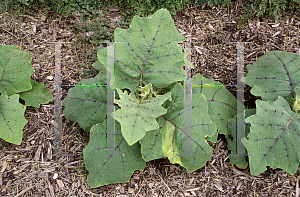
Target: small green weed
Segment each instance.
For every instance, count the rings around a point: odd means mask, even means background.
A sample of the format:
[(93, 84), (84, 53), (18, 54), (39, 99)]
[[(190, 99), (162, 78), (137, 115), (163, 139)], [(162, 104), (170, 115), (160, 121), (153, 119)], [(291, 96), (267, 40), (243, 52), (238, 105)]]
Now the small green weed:
[(100, 10), (98, 16), (93, 19), (82, 20), (84, 19), (80, 18), (78, 18), (82, 16), (80, 12), (78, 11), (77, 11), (73, 14), (75, 15), (77, 19), (71, 22), (75, 23), (76, 27), (79, 31), (78, 39), (79, 41), (88, 42), (93, 44), (97, 46), (101, 43), (99, 42), (108, 41), (113, 41), (113, 36), (109, 29), (110, 27), (109, 21), (105, 18), (104, 14)]
[(91, 43), (97, 46), (99, 46), (101, 42), (112, 42), (113, 40), (113, 30), (117, 27), (123, 26), (127, 24), (121, 20), (121, 16), (117, 16), (112, 22), (108, 19), (104, 18), (106, 17), (100, 9), (97, 16), (89, 19), (84, 20), (82, 19), (82, 15), (83, 14), (78, 11), (74, 12), (73, 14), (76, 18), (77, 19), (71, 22), (75, 23), (76, 27), (79, 31), (78, 40)]

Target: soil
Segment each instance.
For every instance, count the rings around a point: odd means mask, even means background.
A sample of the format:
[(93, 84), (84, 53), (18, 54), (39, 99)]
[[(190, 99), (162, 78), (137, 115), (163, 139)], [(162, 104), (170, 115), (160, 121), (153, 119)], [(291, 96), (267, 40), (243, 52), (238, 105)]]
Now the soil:
[[(184, 168), (177, 164), (170, 164), (166, 158), (147, 162), (147, 166), (143, 172), (136, 171), (128, 183), (112, 184), (92, 190), (86, 182), (88, 172), (84, 167), (82, 150), (88, 143), (89, 133), (83, 131), (76, 123), (68, 121), (63, 116), (63, 156), (59, 158), (53, 157), (54, 121), (54, 104), (53, 100), (49, 103), (43, 105), (39, 108), (27, 107), (25, 117), (28, 121), (24, 129), (22, 145), (14, 145), (1, 140), (0, 162), (1, 166), (0, 177), (0, 196), (113, 196), (123, 197), (130, 196), (134, 197), (149, 196), (299, 196), (300, 167), (295, 175), (289, 175), (286, 171), (279, 169), (269, 169), (258, 176), (249, 175), (249, 167), (243, 170), (230, 165), (229, 154), (224, 136), (220, 135), (217, 143), (211, 144), (214, 150), (212, 160), (207, 162), (206, 166), (192, 173), (188, 173)], [(241, 4), (238, 0), (233, 8), (207, 8), (191, 7), (179, 12), (173, 18), (178, 31), (187, 38), (196, 43), (192, 43), (192, 62), (195, 66), (193, 74), (200, 73), (205, 77), (213, 79), (225, 85), (229, 91), (236, 95), (236, 89), (232, 86), (236, 85), (236, 72), (237, 58), (235, 41), (244, 41), (245, 66), (254, 62), (268, 51), (276, 50), (300, 53), (300, 18), (284, 13), (276, 24), (270, 20), (262, 18), (250, 22), (239, 30), (237, 17), (241, 12)], [(85, 71), (94, 74), (91, 66), (96, 60), (83, 55), (89, 50), (95, 55), (97, 48), (92, 44), (76, 42), (78, 31), (71, 21), (76, 17), (66, 18), (53, 13), (45, 17), (45, 13), (41, 10), (35, 16), (21, 15), (17, 18), (8, 13), (0, 13), (0, 45), (16, 45), (30, 54), (32, 58), (32, 67), (36, 70), (31, 78), (37, 82), (42, 82), (54, 93), (54, 44), (49, 43), (54, 41), (71, 42), (62, 46), (62, 80), (64, 84), (76, 83), (84, 78), (81, 73)], [(257, 98), (250, 94), (250, 87), (245, 88), (245, 103), (250, 108), (256, 107), (254, 102)], [(112, 12), (107, 12), (106, 17), (112, 20), (117, 16), (123, 15), (121, 10)], [(62, 97), (66, 98), (68, 87), (63, 87)], [(115, 28), (112, 23), (111, 29)]]

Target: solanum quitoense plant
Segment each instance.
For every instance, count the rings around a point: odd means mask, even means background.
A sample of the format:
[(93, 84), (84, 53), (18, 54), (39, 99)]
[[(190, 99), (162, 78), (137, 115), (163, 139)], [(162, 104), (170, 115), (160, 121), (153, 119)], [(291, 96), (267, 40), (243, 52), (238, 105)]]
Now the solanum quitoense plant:
[[(27, 122), (24, 116), (26, 106), (38, 107), (42, 104), (49, 102), (53, 99), (52, 93), (45, 87), (43, 83), (37, 83), (30, 79), (31, 75), (35, 70), (31, 67), (31, 58), (28, 52), (21, 50), (18, 46), (10, 45), (4, 45), (0, 47), (0, 71), (1, 75), (0, 80), (0, 138), (10, 143), (20, 145), (22, 141), (23, 129)], [(19, 98), (25, 101), (25, 106), (19, 103)]]
[[(185, 74), (183, 69), (184, 63), (184, 55), (178, 43), (186, 39), (176, 29), (168, 10), (162, 9), (148, 17), (134, 17), (129, 29), (116, 28), (115, 33), (115, 44), (98, 51), (98, 61), (93, 66), (101, 72), (96, 77), (80, 81), (76, 88), (69, 89), (68, 97), (63, 100), (65, 118), (75, 121), (86, 131), (90, 131), (90, 142), (84, 149), (84, 158), (86, 167), (89, 171), (88, 182), (93, 188), (113, 183), (128, 182), (134, 170), (144, 170), (146, 161), (167, 157), (171, 163), (180, 163), (188, 172), (192, 172), (204, 166), (212, 158), (212, 150), (207, 141), (216, 142), (218, 134), (223, 134), (227, 139), (234, 134), (227, 121), (236, 115), (237, 105), (241, 105), (232, 94), (228, 92), (223, 85), (211, 79), (207, 79), (198, 74), (192, 79), (192, 103), (190, 108), (185, 107), (184, 83), (191, 83), (191, 81), (184, 81)], [(114, 61), (115, 86), (115, 98), (114, 102), (115, 112), (107, 114), (107, 106), (113, 105), (108, 103), (106, 98), (107, 90), (107, 73), (111, 73), (108, 63), (109, 59)], [(114, 118), (115, 130), (113, 134), (107, 131), (108, 116)], [(114, 146), (106, 144), (106, 139), (112, 134), (114, 138)], [(191, 110), (191, 116), (187, 121), (184, 114)], [(250, 143), (246, 142), (245, 147), (249, 149)], [(110, 55), (109, 51), (114, 51), (114, 55)], [(189, 128), (184, 126), (189, 121)], [(90, 83), (90, 87), (83, 86)], [(253, 124), (250, 116), (248, 120)], [(293, 115), (294, 119), (299, 118)], [(263, 165), (267, 163), (259, 163)]]

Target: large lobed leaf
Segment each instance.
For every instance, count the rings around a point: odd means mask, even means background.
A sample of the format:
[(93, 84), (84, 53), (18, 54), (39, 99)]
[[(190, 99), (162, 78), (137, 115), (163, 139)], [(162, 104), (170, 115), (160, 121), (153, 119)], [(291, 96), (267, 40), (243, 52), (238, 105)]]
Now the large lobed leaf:
[(135, 96), (134, 92), (129, 94), (125, 91), (123, 94), (121, 90), (117, 89), (120, 99), (114, 101), (122, 108), (117, 111), (112, 113), (112, 115), (121, 125), (121, 130), (124, 137), (129, 145), (135, 144), (138, 140), (142, 139), (147, 131), (153, 130), (158, 128), (159, 126), (155, 119), (156, 118), (166, 113), (168, 111), (164, 107), (160, 106), (168, 99), (171, 99), (171, 93), (169, 92), (163, 95), (158, 95), (154, 97), (149, 96), (147, 100), (141, 100)]
[(35, 81), (31, 80), (32, 89), (29, 90), (24, 92), (19, 93), (21, 100), (22, 98), (25, 102), (26, 107), (27, 106), (31, 106), (39, 108), (40, 106), (40, 104), (44, 104), (47, 103), (53, 99), (53, 97), (51, 91), (45, 87), (46, 86), (42, 83), (36, 83)]
[(20, 145), (22, 141), (23, 129), (27, 122), (27, 121), (24, 116), (24, 114), (26, 107), (19, 103), (19, 95), (17, 94), (13, 95), (9, 97), (5, 94), (7, 93), (2, 93), (0, 97), (0, 138), (1, 138), (10, 143)]
[(70, 89), (68, 93), (68, 97), (65, 98), (62, 103), (65, 107), (63, 112), (68, 120), (74, 121), (78, 123), (85, 131), (89, 131), (92, 126), (98, 123), (102, 123), (106, 119), (107, 111), (107, 96), (106, 77), (103, 73), (99, 73), (96, 77), (82, 80), (76, 85), (76, 87)]
[[(94, 188), (113, 183), (124, 183), (129, 181), (132, 175), (135, 170), (144, 170), (146, 162), (143, 160), (140, 151), (140, 147), (139, 143), (129, 146), (124, 138), (121, 133), (120, 123), (115, 122), (115, 133), (114, 135), (115, 147), (106, 147), (106, 143), (107, 135), (109, 135), (106, 130), (106, 120), (102, 123), (96, 124), (91, 128), (90, 135), (90, 140), (88, 145), (83, 150), (85, 165), (89, 173), (87, 180), (91, 187)], [(112, 149), (111, 151), (107, 151), (107, 149)]]
[[(172, 101), (167, 100), (164, 104), (165, 108), (168, 110), (166, 114), (158, 118), (157, 121), (160, 125), (158, 129), (147, 132), (144, 138), (140, 140), (142, 154), (144, 159), (147, 161), (167, 156), (172, 163), (178, 163), (185, 167), (190, 172), (194, 171), (202, 167), (211, 159), (212, 153), (212, 149), (204, 138), (215, 135), (217, 131), (216, 124), (212, 122), (208, 114), (208, 108), (206, 100), (203, 94), (193, 95), (193, 99), (192, 108), (186, 109), (184, 107), (184, 90), (182, 85), (178, 83), (171, 89)], [(186, 121), (191, 121), (192, 135), (189, 135), (184, 127)], [(184, 110), (192, 110), (192, 120), (185, 120)], [(188, 150), (188, 152), (184, 151)]]
[(266, 166), (270, 166), (272, 168), (281, 168), (292, 174), (296, 173), (300, 162), (300, 114), (291, 111), (289, 104), (283, 97), (279, 96), (275, 102), (267, 101), (268, 102), (257, 100), (256, 103), (256, 114), (249, 117), (244, 121), (251, 124), (250, 131), (248, 135), (248, 139), (245, 140), (245, 145), (247, 149), (249, 157), (250, 172), (254, 175), (258, 175), (266, 170)]
[[(208, 79), (199, 74), (197, 74), (192, 80), (193, 84), (192, 89), (193, 96), (195, 94), (204, 94), (208, 103), (208, 111), (210, 118), (211, 116), (212, 121), (216, 123), (220, 134), (224, 134), (227, 139), (228, 137), (228, 131), (227, 125), (228, 127), (227, 121), (236, 115), (237, 105), (241, 105), (233, 95), (225, 88), (223, 84), (217, 82), (212, 79)], [(217, 134), (208, 140), (212, 142), (215, 143), (217, 139)]]
[(280, 96), (284, 97), (289, 103), (291, 98), (295, 95), (294, 88), (296, 87), (300, 87), (300, 55), (295, 53), (286, 52), (278, 51), (270, 51), (261, 57), (253, 64), (247, 66), (248, 72), (245, 78), (245, 83), (252, 87), (251, 92), (253, 95), (262, 97), (262, 100), (269, 100), (274, 101)]
[(28, 52), (22, 51), (18, 46), (10, 45), (4, 45), (0, 47), (0, 93), (6, 92), (8, 96), (24, 91), (26, 91), (32, 88), (30, 80), (31, 74), (35, 71), (31, 66), (31, 58)]
[(184, 64), (184, 54), (181, 47), (176, 43), (181, 42), (186, 38), (177, 31), (172, 18), (166, 9), (161, 9), (151, 16), (142, 18), (137, 16), (134, 17), (132, 21), (129, 29), (123, 29), (117, 28), (115, 31), (115, 44), (108, 47), (108, 51), (115, 47), (115, 57), (107, 57), (107, 48), (98, 51), (98, 59), (107, 69), (107, 58), (115, 59), (115, 87), (121, 89), (128, 88), (131, 92), (135, 92), (136, 87), (142, 83), (145, 85), (151, 83), (155, 87), (167, 87), (170, 83), (183, 80), (184, 76), (184, 72), (182, 68)]

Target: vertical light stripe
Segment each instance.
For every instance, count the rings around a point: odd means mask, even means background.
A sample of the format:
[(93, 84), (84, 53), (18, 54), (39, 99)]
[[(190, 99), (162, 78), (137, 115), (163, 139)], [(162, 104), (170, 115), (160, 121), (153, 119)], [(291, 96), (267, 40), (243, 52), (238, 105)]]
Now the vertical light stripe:
[(237, 102), (239, 102), (243, 105), (237, 104), (237, 129), (236, 138), (237, 136), (236, 143), (236, 150), (237, 155), (244, 155), (245, 153), (245, 148), (241, 141), (242, 138), (245, 137), (245, 127), (244, 108), (244, 94), (245, 84), (242, 80), (244, 79), (244, 42), (237, 42), (237, 92)]
[[(107, 43), (107, 154), (109, 155), (113, 154), (114, 149), (115, 145), (114, 140), (114, 135), (115, 131), (114, 124), (114, 118), (110, 115), (115, 111), (114, 104), (114, 47), (115, 47), (114, 43)], [(112, 47), (108, 47), (112, 45), (114, 46)]]
[(184, 117), (185, 121), (184, 122), (184, 130), (185, 134), (184, 143), (184, 151), (183, 155), (186, 156), (194, 156), (194, 154), (192, 154), (192, 143), (188, 143), (191, 141), (188, 139), (192, 138), (192, 89), (191, 68), (191, 42), (189, 41), (185, 43), (185, 68), (184, 89)]

